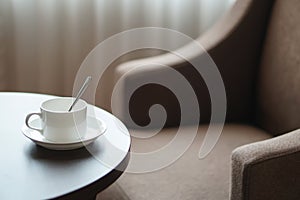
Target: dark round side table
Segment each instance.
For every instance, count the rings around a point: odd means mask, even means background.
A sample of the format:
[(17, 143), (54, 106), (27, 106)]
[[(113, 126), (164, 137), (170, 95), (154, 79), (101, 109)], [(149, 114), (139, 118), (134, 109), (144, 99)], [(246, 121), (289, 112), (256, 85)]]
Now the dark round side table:
[(37, 145), (23, 135), (20, 128), (24, 125), (25, 117), (27, 113), (38, 111), (41, 102), (56, 97), (49, 95), (26, 93), (0, 92), (0, 138), (1, 142), (0, 149), (0, 199), (6, 200), (7, 199), (51, 199), (55, 198), (64, 199), (90, 199), (95, 198), (98, 193), (117, 180), (127, 166), (129, 159), (129, 152), (131, 140), (127, 128), (115, 117), (111, 114), (95, 106), (89, 105), (88, 111), (105, 122), (107, 128), (103, 135), (93, 142), (85, 147), (75, 150), (61, 151), (49, 150)]

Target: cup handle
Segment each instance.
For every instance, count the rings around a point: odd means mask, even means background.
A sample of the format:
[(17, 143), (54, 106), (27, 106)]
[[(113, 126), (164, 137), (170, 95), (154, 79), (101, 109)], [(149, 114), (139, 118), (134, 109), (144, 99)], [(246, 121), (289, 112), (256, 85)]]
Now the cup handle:
[(31, 113), (27, 115), (25, 121), (26, 126), (31, 129), (38, 131), (42, 133), (42, 131), (44, 130), (40, 129), (30, 126), (29, 121), (29, 119), (32, 117), (30, 116), (37, 115), (41, 118), (42, 118), (42, 114), (40, 113)]

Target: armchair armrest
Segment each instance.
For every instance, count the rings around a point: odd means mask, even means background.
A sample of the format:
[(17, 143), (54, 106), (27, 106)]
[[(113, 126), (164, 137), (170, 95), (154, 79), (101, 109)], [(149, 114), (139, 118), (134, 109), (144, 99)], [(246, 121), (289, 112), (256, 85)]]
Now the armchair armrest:
[(283, 200), (287, 199), (291, 200), (296, 199), (300, 199), (300, 150), (300, 129), (287, 133), (287, 134), (263, 141), (258, 142), (242, 146), (235, 149), (232, 154), (231, 200), (253, 200), (251, 199), (260, 200), (266, 199), (279, 200)]
[[(263, 1), (257, 0), (237, 0), (229, 12), (210, 29), (196, 40), (209, 54), (217, 66), (223, 79), (225, 85), (227, 98), (227, 114), (226, 119), (229, 121), (250, 121), (253, 110), (252, 94), (254, 87), (254, 77), (260, 54), (260, 49), (263, 39), (267, 20), (272, 0)], [(162, 78), (168, 77), (168, 71), (157, 65), (154, 66), (153, 63), (168, 66), (176, 70), (186, 78), (195, 92), (198, 100), (201, 113), (201, 122), (205, 123), (210, 121), (211, 113), (211, 103), (209, 93), (205, 82), (202, 76), (191, 66), (191, 61), (207, 56), (206, 52), (195, 50), (192, 45), (187, 44), (178, 50), (185, 54), (184, 59), (171, 53), (161, 55), (127, 62), (117, 66), (114, 76), (115, 84), (122, 76), (122, 90), (117, 94), (118, 108), (113, 112), (126, 123), (128, 116), (124, 116), (123, 108), (129, 106), (131, 116), (138, 125), (145, 125), (149, 123), (148, 108), (154, 104), (162, 104), (168, 113), (166, 122), (167, 126), (175, 126), (179, 124), (181, 115), (178, 106), (178, 102), (174, 97), (171, 92), (155, 84), (149, 84), (146, 86), (138, 88), (133, 96), (128, 96), (128, 87), (135, 81), (151, 77)], [(131, 104), (126, 106), (128, 98), (130, 98)], [(255, 32), (248, 30), (256, 30)]]

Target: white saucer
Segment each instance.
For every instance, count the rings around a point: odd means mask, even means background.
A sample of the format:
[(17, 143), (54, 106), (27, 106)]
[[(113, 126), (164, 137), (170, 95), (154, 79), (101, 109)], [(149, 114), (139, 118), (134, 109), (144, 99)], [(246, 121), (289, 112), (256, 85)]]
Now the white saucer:
[[(33, 130), (29, 128), (25, 125), (23, 125), (22, 130), (23, 134), (31, 140), (38, 145), (39, 145), (48, 149), (55, 150), (68, 150), (80, 148), (89, 144), (96, 140), (98, 137), (104, 133), (106, 129), (106, 125), (105, 124), (102, 120), (92, 117), (87, 117), (87, 127), (88, 125), (87, 131), (84, 138), (76, 141), (68, 142), (55, 142), (47, 140), (39, 131)], [(39, 127), (40, 121), (40, 119), (35, 119), (28, 123), (31, 125), (35, 127)]]

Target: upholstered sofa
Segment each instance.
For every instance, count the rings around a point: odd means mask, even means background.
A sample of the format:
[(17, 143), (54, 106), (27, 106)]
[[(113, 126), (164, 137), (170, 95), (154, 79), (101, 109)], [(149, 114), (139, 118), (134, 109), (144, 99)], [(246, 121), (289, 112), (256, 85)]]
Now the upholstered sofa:
[[(134, 200), (201, 199), (210, 200), (225, 199), (240, 200), (244, 199), (263, 200), (269, 199), (276, 200), (300, 199), (300, 131), (298, 130), (300, 123), (299, 115), (300, 111), (300, 15), (300, 0), (237, 0), (232, 9), (212, 28), (203, 35), (197, 39), (209, 53), (218, 67), (224, 82), (227, 98), (227, 107), (226, 122), (220, 138), (210, 154), (203, 159), (198, 159), (198, 153), (210, 121), (210, 100), (205, 84), (199, 75), (196, 75), (188, 61), (178, 58), (174, 60), (168, 60), (168, 55), (162, 55), (125, 63), (117, 67), (115, 74), (115, 81), (123, 77), (123, 92), (118, 95), (120, 105), (126, 106), (126, 85), (149, 76), (167, 76), (162, 69), (147, 67), (147, 63), (161, 63), (172, 66), (186, 77), (193, 87), (200, 103), (201, 111), (201, 125), (187, 125), (183, 128), (187, 137), (194, 127), (198, 126), (198, 133), (193, 143), (177, 161), (167, 167), (153, 172), (140, 174), (126, 173), (114, 184), (98, 195), (97, 199), (129, 199)], [(167, 106), (168, 116), (166, 126), (160, 133), (149, 139), (141, 139), (133, 137), (132, 152), (147, 152), (165, 145), (175, 136), (180, 116), (176, 108), (177, 104), (165, 90), (155, 85), (149, 85), (139, 89), (130, 99), (133, 103), (130, 107), (131, 116), (136, 123), (142, 125), (149, 123), (149, 117), (145, 109), (154, 104), (160, 103)], [(131, 129), (131, 134), (148, 134), (145, 130)], [(144, 66), (141, 69), (124, 77), (125, 74), (137, 66)], [(201, 55), (188, 49), (192, 58)], [(121, 111), (118, 116), (126, 122), (127, 118)]]

